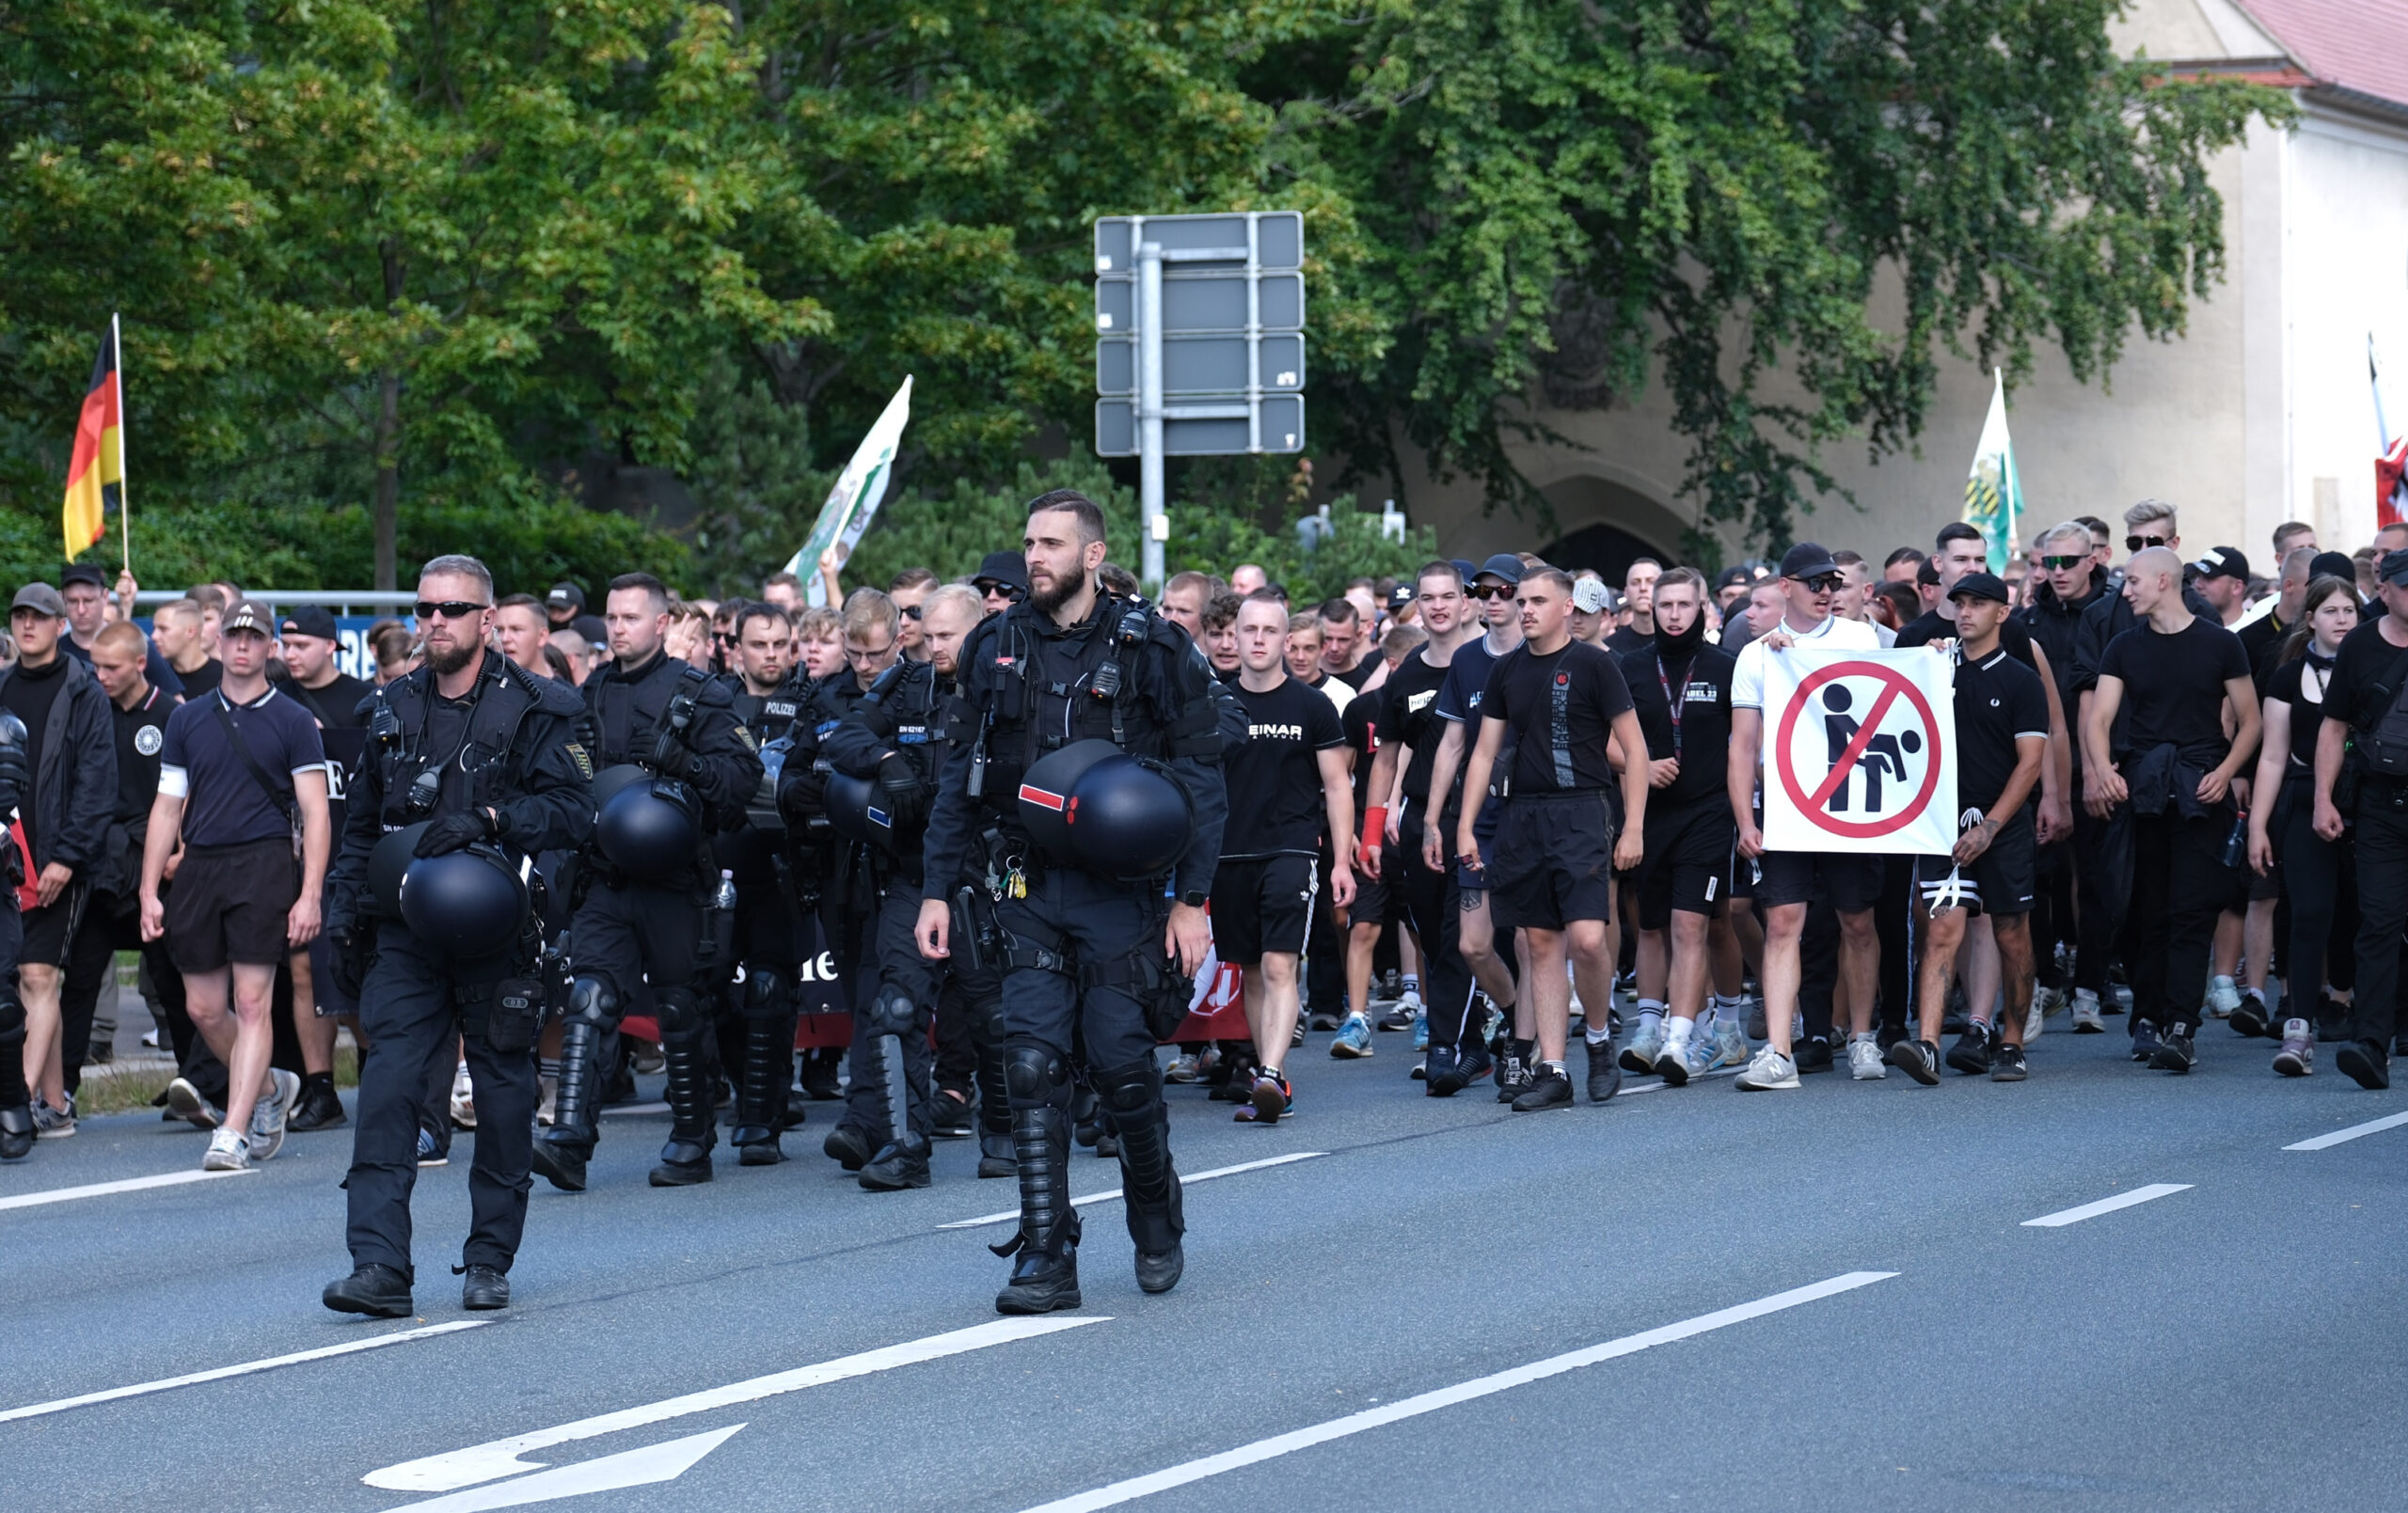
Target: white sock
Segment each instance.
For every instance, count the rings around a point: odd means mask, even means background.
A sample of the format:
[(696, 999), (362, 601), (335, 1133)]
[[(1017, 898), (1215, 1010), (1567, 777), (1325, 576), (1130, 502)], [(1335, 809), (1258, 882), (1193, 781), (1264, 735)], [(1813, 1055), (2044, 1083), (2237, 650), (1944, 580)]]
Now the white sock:
[(1687, 1044), (1697, 1024), (1696, 1020), (1674, 1017), (1668, 1019), (1665, 1024), (1667, 1048), (1676, 1049)]
[(1641, 998), (1636, 1004), (1639, 1019), (1639, 1031), (1643, 1034), (1659, 1028), (1667, 1007), (1661, 1001)]
[(1608, 1026), (1603, 1023), (1588, 1023), (1584, 1029), (1584, 1037), (1587, 1045), (1593, 1047), (1608, 1043), (1611, 1037)]

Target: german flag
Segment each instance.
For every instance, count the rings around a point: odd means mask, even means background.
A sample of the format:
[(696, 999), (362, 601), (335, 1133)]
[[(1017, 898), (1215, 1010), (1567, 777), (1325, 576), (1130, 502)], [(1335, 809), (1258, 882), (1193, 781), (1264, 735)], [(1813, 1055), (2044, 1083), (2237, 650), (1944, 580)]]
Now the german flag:
[(71, 560), (103, 538), (106, 513), (120, 505), (123, 481), (122, 399), (117, 323), (114, 318), (101, 347), (79, 418), (64, 501), (62, 525), (66, 559)]

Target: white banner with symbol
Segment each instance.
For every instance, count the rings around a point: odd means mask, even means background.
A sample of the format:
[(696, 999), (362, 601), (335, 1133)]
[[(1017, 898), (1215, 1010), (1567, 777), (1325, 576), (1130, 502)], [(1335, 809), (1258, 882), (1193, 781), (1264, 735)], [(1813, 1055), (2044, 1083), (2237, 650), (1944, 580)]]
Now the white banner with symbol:
[(1925, 647), (1883, 651), (1815, 649), (1796, 645), (1766, 654), (1764, 694), (1763, 778), (1765, 844), (1770, 851), (1945, 855), (1957, 836), (1952, 655)]

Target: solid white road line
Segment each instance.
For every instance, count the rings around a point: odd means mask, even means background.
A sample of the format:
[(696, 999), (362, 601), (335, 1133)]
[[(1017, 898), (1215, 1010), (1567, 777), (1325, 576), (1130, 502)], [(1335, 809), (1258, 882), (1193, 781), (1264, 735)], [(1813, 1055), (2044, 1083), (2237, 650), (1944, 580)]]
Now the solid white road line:
[(239, 1171), (208, 1171), (193, 1170), (19, 1194), (0, 1199), (0, 1210), (22, 1208), (247, 1174), (259, 1169), (252, 1168)]
[(2285, 1151), (2315, 1151), (2324, 1149), (2367, 1136), (2408, 1124), (2408, 1111), (2347, 1127), (2282, 1147)]
[[(1622, 1087), (1616, 1097), (1624, 1097), (1664, 1090), (1671, 1085), (1659, 1080)], [(1690, 1083), (1727, 1077), (1735, 1077), (1745, 1066), (1732, 1066), (1694, 1075), (1689, 1080)]]
[(673, 1481), (747, 1425), (738, 1425), (551, 1470), (490, 1486), (400, 1505), (387, 1513), (482, 1513), (589, 1493)]
[(1329, 1442), (1645, 1349), (1757, 1318), (1893, 1277), (1895, 1272), (1859, 1271), (1689, 1319), (1403, 1399), (1039, 1505), (1028, 1513), (1084, 1513), (1125, 1503)]
[(1110, 1321), (1108, 1316), (1006, 1319), (730, 1384), (382, 1468), (361, 1478), (369, 1485), (391, 1489), (446, 1491), (540, 1468), (544, 1462), (517, 1459), (522, 1453), (595, 1437), (974, 1350)]
[(2192, 1184), (2161, 1184), (2148, 1185), (2114, 1196), (2022, 1221), (2022, 1227), (2061, 1227), (2192, 1189)]
[[(1182, 1188), (1225, 1176), (1321, 1158), (1328, 1154), (1321, 1152), (1300, 1152), (1191, 1174), (1180, 1173)], [(936, 1226), (941, 1230), (980, 1227), (1020, 1219), (1020, 1210), (1015, 1208), (962, 1221), (953, 1221)], [(1124, 1195), (1122, 1190), (1115, 1189), (1075, 1197), (1071, 1200), (1074, 1207), (1118, 1200)]]
[(179, 1388), (374, 1349), (484, 1326), (495, 1320), (478, 1319), (427, 1326), (279, 1356), (0, 1411), (0, 1423), (42, 1416), (93, 1404), (164, 1392)]
[(653, 1115), (669, 1111), (669, 1106), (664, 1100), (609, 1107), (599, 1111), (599, 1117), (637, 1116)]

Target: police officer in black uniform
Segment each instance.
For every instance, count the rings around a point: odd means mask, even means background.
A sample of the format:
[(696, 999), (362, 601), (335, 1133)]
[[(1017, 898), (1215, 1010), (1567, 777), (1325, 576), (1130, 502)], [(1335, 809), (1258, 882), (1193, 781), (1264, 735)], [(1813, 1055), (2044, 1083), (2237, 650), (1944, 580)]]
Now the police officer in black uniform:
[[(1021, 1230), (999, 1253), (1017, 1257), (998, 1312), (1034, 1315), (1080, 1305), (1075, 1253), (1081, 1226), (1067, 1191), (1075, 1034), (1117, 1140), (1140, 1287), (1154, 1294), (1173, 1287), (1183, 1269), (1180, 1189), (1171, 1162), (1155, 1044), (1184, 1014), (1209, 940), (1205, 910), (1228, 806), (1218, 764), (1224, 737), (1209, 666), (1183, 633), (1142, 603), (1101, 592), (1097, 577), (1107, 554), (1101, 511), (1081, 493), (1058, 489), (1031, 501), (1024, 541), (1031, 595), (974, 631), (960, 657), (962, 701), (977, 725), (950, 753), (927, 829), (918, 939), (931, 959), (970, 952), (1003, 959), (1006, 1077), (1022, 1195)], [(984, 881), (958, 924), (947, 893), (982, 853)]]
[(529, 882), (535, 852), (581, 844), (593, 821), (590, 756), (575, 739), (579, 702), (572, 689), (529, 673), (486, 648), (493, 596), (489, 571), (473, 557), (444, 555), (424, 565), (416, 607), (427, 662), (368, 698), (370, 742), (353, 783), (342, 844), (328, 876), (325, 931), (337, 943), (336, 970), (356, 992), (370, 1050), (362, 1065), (348, 1195), (348, 1243), (356, 1270), (324, 1289), (327, 1308), (389, 1318), (413, 1312), (410, 1202), (429, 1064), (450, 1064), (456, 1034), (465, 1046), (481, 1113), (469, 1182), (472, 1225), (463, 1254), (464, 1307), (497, 1310), (509, 1302), (508, 1274), (524, 1228), (538, 1080), (531, 1048), (547, 996), (536, 969), (543, 943)]
[(587, 1164), (598, 1137), (595, 1103), (602, 1039), (648, 988), (659, 1027), (673, 1127), (649, 1180), (656, 1187), (709, 1182), (716, 1134), (706, 998), (732, 952), (734, 889), (721, 898), (706, 841), (712, 831), (733, 822), (759, 789), (764, 768), (724, 684), (663, 652), (670, 603), (665, 586), (650, 574), (630, 573), (612, 579), (605, 607), (614, 662), (591, 676), (580, 691), (599, 731), (594, 843), (579, 862), (568, 952), (573, 969), (552, 1127), (535, 1145), (534, 1168), (562, 1190), (584, 1190)]
[(771, 1165), (784, 1159), (777, 1137), (786, 1126), (798, 1000), (800, 891), (784, 844), (785, 824), (775, 804), (778, 769), (790, 749), (790, 732), (807, 686), (796, 679), (792, 623), (775, 604), (745, 603), (736, 607), (732, 623), (730, 689), (737, 715), (761, 752), (765, 774), (739, 824), (719, 836), (716, 846), (721, 867), (730, 873), (737, 890), (733, 939), (743, 980), (725, 985), (737, 1041), (724, 1059), (737, 1074), (737, 1118), (730, 1138), (743, 1165)]
[[(822, 744), (834, 776), (829, 799), (832, 823), (863, 842), (879, 901), (872, 938), (877, 983), (854, 1028), (868, 1107), (883, 1116), (880, 1141), (860, 1170), (859, 1183), (873, 1191), (929, 1185), (928, 1149), (934, 1127), (928, 1032), (942, 993), (954, 990), (943, 963), (921, 955), (913, 934), (926, 885), (922, 873), (925, 825), (951, 742), (960, 730), (957, 677), (961, 645), (984, 614), (976, 592), (957, 585), (937, 589), (922, 606), (923, 643), (928, 660), (899, 662), (886, 670)], [(1001, 1087), (1001, 1037), (981, 1027), (973, 1033), (982, 1052), (991, 1046), (995, 1077), (987, 1094), (1008, 1132), (1007, 1095)], [(999, 978), (984, 1005), (1000, 1014)]]

